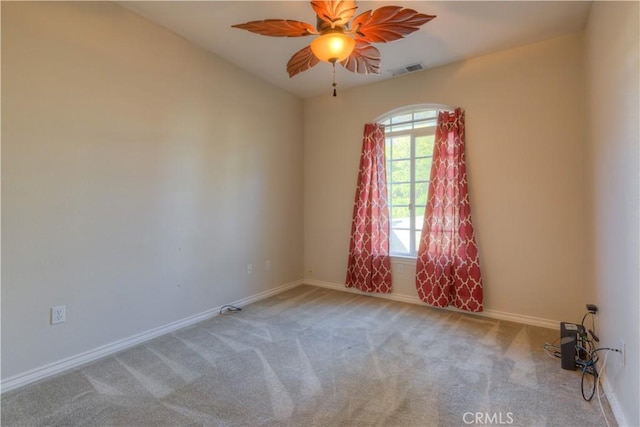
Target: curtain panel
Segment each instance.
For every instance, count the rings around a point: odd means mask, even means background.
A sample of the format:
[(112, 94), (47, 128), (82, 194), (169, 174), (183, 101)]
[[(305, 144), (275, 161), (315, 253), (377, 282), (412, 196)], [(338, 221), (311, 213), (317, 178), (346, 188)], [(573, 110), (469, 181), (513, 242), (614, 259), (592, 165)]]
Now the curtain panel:
[(416, 287), (421, 300), (433, 306), (444, 307), (451, 305), (463, 310), (478, 312), (483, 310), (483, 292), (478, 250), (471, 218), (465, 160), (465, 114), (460, 108), (452, 112), (440, 112), (438, 116), (431, 174), (423, 228), (419, 246), (416, 269)]
[(389, 216), (387, 200), (385, 154), (385, 139), (384, 126), (377, 123), (365, 125), (358, 179), (354, 203), (352, 224), (346, 280), (346, 287), (359, 289), (364, 292), (387, 293), (391, 292), (392, 283), (391, 274), (391, 266), (389, 254)]

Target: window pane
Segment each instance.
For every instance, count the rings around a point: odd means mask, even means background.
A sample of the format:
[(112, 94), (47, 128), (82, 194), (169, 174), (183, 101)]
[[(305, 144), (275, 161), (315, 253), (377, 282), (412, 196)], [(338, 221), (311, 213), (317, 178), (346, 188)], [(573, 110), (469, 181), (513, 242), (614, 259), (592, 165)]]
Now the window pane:
[(421, 206), (423, 207), (416, 207), (415, 214), (415, 224), (416, 230), (421, 230), (423, 227), (424, 222), (425, 206)]
[(407, 135), (396, 137), (392, 138), (393, 149), (392, 151), (393, 155), (393, 159), (409, 159), (411, 156), (411, 146), (410, 148), (411, 137)]
[(435, 138), (432, 134), (427, 136), (421, 136), (416, 138), (416, 157), (432, 156)]
[(421, 234), (421, 230), (419, 230), (415, 232), (415, 238), (416, 252), (417, 254), (420, 244)]
[(402, 160), (400, 161), (391, 161), (392, 165), (391, 178), (391, 182), (410, 182), (410, 170), (411, 164), (410, 160)]
[(412, 119), (412, 115), (413, 114), (410, 113), (406, 114), (395, 116), (391, 118), (391, 123), (399, 123), (410, 122)]
[(433, 158), (430, 157), (426, 158), (416, 159), (415, 164), (415, 181), (428, 181), (430, 177), (432, 159)]
[(393, 206), (390, 210), (391, 218), (392, 220), (391, 227), (409, 227), (404, 223), (409, 224), (410, 211), (408, 206)]
[(416, 197), (415, 203), (416, 207), (425, 207), (426, 205), (428, 190), (428, 182), (421, 182), (415, 184), (415, 199)]
[(410, 184), (397, 184), (393, 185), (390, 197), (390, 201), (391, 201), (390, 205), (396, 206), (400, 205), (404, 205), (408, 206), (411, 202), (410, 197)]
[(389, 239), (389, 248), (391, 253), (403, 253), (408, 254), (410, 250), (410, 231), (402, 229), (401, 230), (391, 229)]
[(416, 229), (420, 230), (422, 227), (423, 222), (424, 224), (424, 215), (426, 204), (426, 202), (424, 205), (420, 206), (416, 206)]
[(414, 115), (414, 120), (420, 120), (430, 118), (436, 118), (437, 112), (436, 110), (425, 110), (423, 111), (415, 112)]
[(392, 125), (390, 128), (389, 132), (397, 132), (402, 131), (411, 130), (413, 126), (412, 123), (407, 123), (409, 124), (404, 124)]

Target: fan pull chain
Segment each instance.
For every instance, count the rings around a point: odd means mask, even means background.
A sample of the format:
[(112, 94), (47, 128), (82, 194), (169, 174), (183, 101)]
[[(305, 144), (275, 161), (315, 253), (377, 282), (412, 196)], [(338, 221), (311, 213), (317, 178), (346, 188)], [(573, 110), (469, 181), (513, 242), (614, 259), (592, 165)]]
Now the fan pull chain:
[(337, 61), (333, 61), (332, 63), (333, 67), (333, 84), (332, 82), (333, 90), (333, 96), (335, 97), (337, 96), (337, 92), (336, 89), (337, 85), (335, 76), (336, 72), (335, 63)]

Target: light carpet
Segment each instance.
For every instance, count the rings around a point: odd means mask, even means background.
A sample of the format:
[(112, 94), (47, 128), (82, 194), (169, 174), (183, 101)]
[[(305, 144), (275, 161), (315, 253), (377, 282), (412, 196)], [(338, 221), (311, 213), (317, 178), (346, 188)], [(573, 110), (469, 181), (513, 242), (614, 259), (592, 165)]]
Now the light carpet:
[[(245, 307), (240, 313), (218, 316), (50, 379), (2, 395), (2, 425), (105, 426), (462, 426), (480, 421), (486, 425), (585, 426), (605, 425), (596, 400), (587, 403), (581, 398), (579, 373), (560, 369), (560, 361), (546, 355), (542, 349), (544, 341), (555, 341), (559, 331), (310, 286), (301, 286)], [(605, 397), (603, 403), (610, 423), (616, 423)]]

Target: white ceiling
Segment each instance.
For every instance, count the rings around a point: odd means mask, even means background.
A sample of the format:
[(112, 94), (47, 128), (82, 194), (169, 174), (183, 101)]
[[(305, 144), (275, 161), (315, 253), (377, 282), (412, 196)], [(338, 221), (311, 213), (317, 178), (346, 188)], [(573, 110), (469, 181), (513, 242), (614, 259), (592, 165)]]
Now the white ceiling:
[[(464, 59), (580, 31), (587, 22), (591, 1), (363, 1), (358, 3), (357, 14), (386, 5), (404, 6), (437, 17), (406, 38), (386, 44), (375, 44), (382, 56), (382, 75), (369, 75), (353, 74), (338, 65), (337, 70), (338, 89), (357, 86), (392, 78), (392, 70), (419, 63), (427, 69)], [(332, 73), (330, 64), (322, 63), (290, 79), (286, 71), (286, 64), (292, 55), (311, 41), (311, 37), (289, 38), (266, 37), (230, 27), (234, 24), (271, 18), (293, 19), (315, 24), (316, 17), (308, 1), (151, 1), (117, 2), (122, 6), (174, 32), (245, 70), (283, 89), (304, 98), (331, 92)]]

